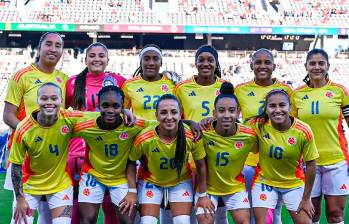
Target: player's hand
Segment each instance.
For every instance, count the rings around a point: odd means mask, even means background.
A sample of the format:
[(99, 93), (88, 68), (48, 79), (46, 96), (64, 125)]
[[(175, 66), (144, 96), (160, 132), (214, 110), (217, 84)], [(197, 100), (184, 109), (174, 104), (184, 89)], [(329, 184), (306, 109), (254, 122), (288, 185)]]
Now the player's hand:
[(162, 75), (164, 75), (176, 85), (182, 81), (182, 77), (175, 72), (173, 71), (166, 71), (166, 70), (162, 72)]
[(136, 122), (136, 117), (131, 111), (127, 109), (123, 109), (122, 114), (123, 114), (124, 124), (129, 127), (132, 127)]
[(191, 121), (190, 126), (191, 130), (194, 135), (194, 142), (196, 142), (202, 138), (202, 130), (199, 124), (200, 123), (192, 122)]
[(212, 201), (206, 196), (202, 197), (200, 197), (197, 202), (195, 206), (195, 210), (200, 207), (204, 210), (205, 214), (205, 217), (208, 218), (209, 218), (209, 216), (215, 217), (214, 216), (215, 207)]
[(210, 129), (210, 125), (216, 120), (212, 117), (207, 117), (209, 118), (205, 118), (200, 121), (199, 124), (201, 128), (201, 129), (205, 130), (209, 130)]
[(299, 212), (303, 210), (309, 217), (311, 219), (312, 219), (315, 213), (315, 210), (313, 205), (311, 201), (311, 199), (302, 199), (300, 203), (296, 213), (298, 214)]
[(126, 196), (124, 198), (120, 203), (119, 207), (121, 214), (128, 214), (126, 215), (131, 216), (133, 212), (138, 206), (138, 204), (137, 193), (129, 192), (128, 192)]
[(27, 202), (23, 196), (19, 196), (17, 199), (14, 215), (14, 217), (13, 217), (15, 221), (14, 223), (17, 224), (17, 223), (20, 224), (22, 223), (22, 220), (24, 220), (24, 223), (27, 224), (28, 222), (26, 216), (27, 215), (31, 215), (30, 212), (30, 208)]

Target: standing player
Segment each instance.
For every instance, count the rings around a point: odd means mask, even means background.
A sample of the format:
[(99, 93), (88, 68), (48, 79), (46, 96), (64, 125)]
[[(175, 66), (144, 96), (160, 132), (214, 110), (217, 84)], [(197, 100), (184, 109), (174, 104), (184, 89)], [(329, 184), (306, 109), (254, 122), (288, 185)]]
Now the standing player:
[[(63, 53), (63, 39), (58, 33), (52, 32), (47, 32), (42, 35), (39, 41), (38, 48), (38, 54), (35, 63), (19, 71), (10, 79), (5, 100), (5, 105), (3, 115), (4, 122), (13, 130), (15, 130), (19, 122), (29, 115), (35, 110), (38, 109), (37, 100), (37, 90), (43, 83), (52, 82), (60, 86), (63, 91), (63, 99), (65, 94), (65, 86), (68, 76), (55, 68)], [(10, 177), (10, 172), (11, 168), (9, 167), (6, 177), (5, 188), (11, 190), (12, 190), (12, 185)], [(39, 212), (40, 214), (39, 223), (49, 223), (49, 217), (44, 218), (45, 212)], [(40, 203), (39, 211), (45, 211), (45, 208), (40, 209), (42, 205), (47, 208), (47, 204), (44, 203)], [(11, 147), (13, 133), (8, 144), (9, 150)], [(23, 166), (24, 173), (28, 172), (29, 167)]]
[[(207, 157), (206, 157), (208, 173), (207, 186), (207, 190), (209, 197), (213, 202), (217, 208), (219, 198), (222, 198), (226, 206), (226, 209), (230, 211), (235, 223), (250, 223), (250, 205), (244, 179), (241, 173), (243, 169), (245, 161), (250, 151), (256, 152), (257, 148), (257, 140), (256, 135), (252, 129), (246, 126), (236, 122), (239, 115), (238, 105), (238, 101), (234, 93), (233, 85), (225, 82), (220, 89), (220, 95), (217, 96), (214, 103), (214, 109), (213, 113), (216, 121), (212, 123), (207, 131), (204, 131), (203, 138), (204, 145)], [(214, 219), (210, 219), (212, 216), (205, 216), (202, 209), (198, 208), (196, 212), (197, 218), (199, 223), (214, 223)]]
[[(84, 119), (75, 124), (74, 129), (74, 136), (78, 136), (83, 138), (87, 145), (86, 158), (82, 170), (82, 177), (79, 183), (79, 211), (81, 223), (96, 223), (100, 205), (103, 200), (105, 191), (109, 189), (112, 203), (118, 207), (122, 205), (127, 207), (132, 206), (137, 202), (135, 193), (134, 197), (134, 202), (130, 204), (124, 204), (129, 202), (128, 198), (132, 198), (133, 191), (128, 189), (126, 174), (126, 167), (130, 150), (136, 135), (150, 123), (143, 120), (138, 120), (134, 127), (128, 127), (123, 124), (123, 120), (120, 115), (123, 108), (124, 96), (123, 92), (117, 86), (107, 86), (102, 88), (98, 95), (98, 108), (101, 114), (97, 113), (86, 114)], [(119, 220), (123, 223), (133, 223), (133, 218), (124, 216)], [(112, 211), (115, 215), (116, 210)]]
[(159, 73), (160, 68), (162, 64), (162, 54), (160, 48), (156, 45), (151, 44), (145, 46), (140, 53), (140, 65), (134, 74), (134, 78), (126, 81), (122, 87), (122, 89), (125, 94), (125, 109), (132, 108), (133, 113), (138, 117), (145, 119), (155, 120), (155, 111), (156, 105), (158, 101), (161, 96), (167, 93), (172, 93), (175, 86), (173, 82), (167, 78), (167, 76)]
[[(27, 223), (33, 223), (34, 217), (33, 210), (37, 209), (42, 198), (46, 198), (51, 214), (53, 224), (70, 224), (73, 199), (73, 192), (72, 183), (67, 170), (68, 143), (71, 136), (71, 124), (67, 123), (66, 118), (70, 116), (59, 110), (63, 102), (62, 96), (62, 92), (59, 86), (53, 83), (45, 83), (37, 90), (39, 111), (35, 111), (29, 116), (20, 122), (16, 130), (9, 160), (12, 164), (12, 179), (16, 202), (14, 217), (15, 223), (21, 223), (22, 219)], [(22, 166), (25, 162), (30, 171), (22, 174)]]
[[(212, 112), (214, 108), (214, 101), (219, 92), (221, 85), (224, 82), (221, 78), (221, 70), (218, 58), (218, 53), (215, 48), (209, 45), (203, 45), (197, 49), (195, 56), (195, 64), (198, 72), (198, 76), (193, 76), (190, 80), (184, 81), (176, 86), (175, 90), (175, 94), (181, 102), (183, 109), (183, 114), (185, 119), (189, 119), (198, 122), (204, 118), (212, 115)], [(217, 222), (222, 223), (226, 223), (226, 218), (225, 209), (219, 209), (223, 206), (221, 204), (217, 211), (218, 215), (216, 215)], [(196, 223), (195, 216), (193, 213), (191, 223)], [(196, 177), (196, 173), (194, 168), (193, 172), (194, 182)], [(193, 167), (195, 167), (194, 161), (190, 160)]]
[[(274, 89), (281, 89), (285, 90), (290, 95), (292, 91), (289, 86), (280, 82), (276, 79), (272, 78), (272, 74), (276, 66), (274, 62), (274, 58), (271, 52), (265, 48), (261, 48), (252, 55), (251, 62), (250, 66), (253, 71), (255, 75), (254, 79), (248, 82), (241, 84), (236, 87), (235, 92), (240, 104), (240, 109), (242, 113), (242, 118), (244, 122), (248, 118), (261, 114), (263, 110), (264, 100), (265, 97), (268, 92)], [(251, 190), (252, 181), (255, 171), (255, 169), (258, 163), (258, 154), (254, 154), (250, 153), (247, 159), (243, 173), (249, 193)], [(277, 219), (281, 220), (281, 210), (278, 206), (279, 211), (275, 211), (280, 217)], [(253, 216), (252, 214), (251, 218), (251, 222), (254, 223)]]
[[(254, 118), (250, 122), (258, 136), (259, 148), (259, 164), (256, 169), (255, 180), (252, 191), (252, 202), (257, 224), (261, 224), (265, 223), (267, 209), (274, 209), (278, 201), (282, 200), (290, 214), (295, 224), (312, 223), (312, 218), (314, 214), (314, 209), (310, 197), (311, 192), (314, 182), (316, 165), (315, 160), (319, 157), (316, 147), (312, 131), (307, 124), (295, 118), (289, 116), (290, 108), (290, 100), (287, 92), (280, 90), (272, 90), (265, 98), (265, 105), (263, 108), (262, 113)], [(303, 161), (306, 165), (306, 170), (304, 175), (303, 168)]]
[(321, 201), (322, 195), (324, 195), (326, 204), (326, 215), (328, 223), (344, 223), (344, 210), (346, 203), (346, 199), (349, 194), (349, 181), (348, 168), (349, 158), (348, 154), (347, 143), (342, 126), (343, 118), (345, 119), (347, 126), (349, 122), (349, 101), (348, 92), (346, 88), (329, 80), (328, 71), (330, 66), (327, 53), (323, 50), (319, 49), (312, 49), (307, 55), (305, 67), (308, 74), (304, 80), (306, 84), (296, 89), (292, 97), (293, 112), (295, 116), (310, 125), (314, 133), (315, 140), (320, 156), (316, 161), (317, 163), (315, 184), (312, 193), (312, 200), (315, 207), (315, 215), (313, 219), (313, 223), (319, 223), (321, 212)]
[[(90, 45), (86, 50), (86, 55), (85, 59), (86, 67), (80, 74), (73, 76), (67, 81), (66, 96), (66, 107), (72, 107), (76, 110), (85, 111), (97, 111), (98, 103), (97, 95), (103, 86), (112, 85), (120, 87), (127, 80), (119, 75), (112, 73), (106, 73), (105, 70), (109, 60), (108, 55), (108, 50), (106, 46), (99, 42), (97, 42)], [(81, 138), (75, 138), (71, 140), (69, 147), (69, 164), (72, 169), (74, 178), (74, 185), (77, 192), (78, 180), (80, 176), (80, 167), (82, 162), (77, 160), (85, 156), (85, 148), (86, 146), (84, 142)], [(116, 206), (111, 202), (109, 194), (106, 194), (103, 204), (104, 215), (106, 224), (117, 223), (117, 218), (115, 214)], [(73, 220), (73, 224), (77, 224), (79, 219), (77, 216), (78, 215), (77, 206), (77, 199), (74, 200)]]
[(156, 116), (159, 124), (145, 129), (137, 136), (129, 158), (130, 162), (128, 170), (128, 182), (130, 188), (136, 188), (136, 169), (135, 162), (140, 158), (141, 164), (138, 174), (139, 179), (137, 192), (140, 205), (141, 219), (141, 224), (148, 224), (157, 223), (157, 218), (159, 215), (161, 202), (164, 200), (165, 206), (169, 202), (171, 209), (174, 224), (189, 223), (193, 199), (193, 194), (190, 170), (190, 166), (188, 162), (189, 153), (191, 152), (198, 168), (199, 178), (199, 199), (197, 205), (209, 213), (213, 212), (214, 206), (207, 197), (206, 188), (206, 173), (205, 152), (201, 140), (194, 143), (192, 132), (185, 126), (181, 120), (181, 107), (179, 102), (175, 96), (170, 94), (166, 94), (159, 98), (156, 108)]

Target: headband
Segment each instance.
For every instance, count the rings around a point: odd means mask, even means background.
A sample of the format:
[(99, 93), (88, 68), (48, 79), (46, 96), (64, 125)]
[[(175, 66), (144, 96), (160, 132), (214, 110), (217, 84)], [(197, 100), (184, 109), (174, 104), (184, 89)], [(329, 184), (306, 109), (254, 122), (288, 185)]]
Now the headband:
[(159, 55), (162, 60), (162, 54), (160, 50), (158, 48), (150, 46), (151, 47), (147, 47), (141, 50), (140, 55), (140, 59), (142, 60), (144, 54), (149, 51), (154, 51), (159, 54)]

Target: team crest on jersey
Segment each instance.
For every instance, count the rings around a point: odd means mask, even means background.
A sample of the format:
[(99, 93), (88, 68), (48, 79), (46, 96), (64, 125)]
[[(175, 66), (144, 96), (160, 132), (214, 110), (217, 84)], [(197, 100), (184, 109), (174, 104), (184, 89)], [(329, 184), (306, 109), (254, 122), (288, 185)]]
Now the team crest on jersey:
[(169, 88), (167, 84), (163, 84), (161, 87), (161, 90), (164, 92), (168, 92), (169, 90)]
[(267, 195), (265, 194), (260, 194), (260, 200), (265, 201), (267, 200)]
[(218, 89), (216, 92), (216, 96), (220, 95), (220, 91)]
[(70, 131), (69, 127), (67, 125), (63, 125), (61, 128), (61, 133), (64, 134), (68, 134)]
[(120, 140), (125, 140), (129, 138), (127, 137), (129, 137), (127, 132), (122, 132), (122, 134), (121, 132), (119, 136)]
[(62, 83), (62, 79), (61, 78), (57, 76), (56, 79), (56, 80), (58, 83)]
[(325, 96), (329, 98), (333, 98), (333, 94), (332, 91), (327, 91), (325, 94)]
[(289, 137), (288, 140), (288, 144), (293, 145), (297, 142), (296, 141), (295, 137)]
[(152, 190), (147, 190), (146, 192), (146, 196), (149, 198), (153, 198), (154, 194)]
[(235, 143), (235, 147), (238, 151), (239, 150), (244, 146), (244, 143), (241, 141), (236, 141)]
[(87, 188), (83, 190), (83, 195), (88, 196), (90, 195), (90, 190)]

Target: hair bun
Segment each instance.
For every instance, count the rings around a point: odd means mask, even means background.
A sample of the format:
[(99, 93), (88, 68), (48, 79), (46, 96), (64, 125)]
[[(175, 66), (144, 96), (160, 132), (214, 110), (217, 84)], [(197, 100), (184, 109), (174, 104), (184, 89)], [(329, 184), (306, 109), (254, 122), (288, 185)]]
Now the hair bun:
[(220, 93), (223, 94), (233, 95), (234, 93), (234, 88), (233, 84), (232, 84), (228, 82), (224, 82), (224, 84), (223, 82), (220, 88)]

